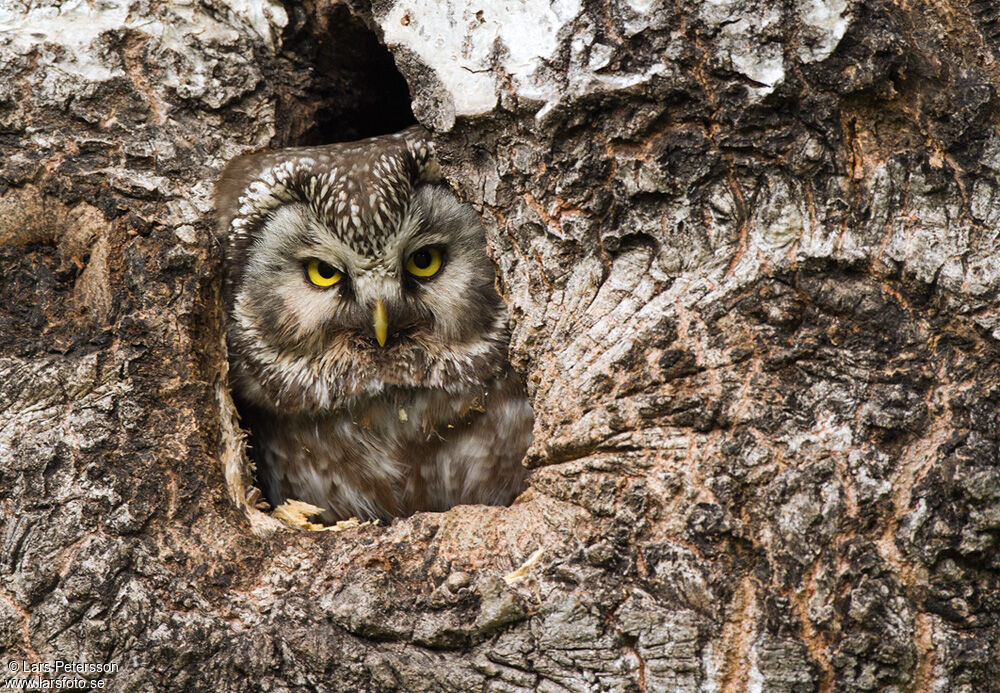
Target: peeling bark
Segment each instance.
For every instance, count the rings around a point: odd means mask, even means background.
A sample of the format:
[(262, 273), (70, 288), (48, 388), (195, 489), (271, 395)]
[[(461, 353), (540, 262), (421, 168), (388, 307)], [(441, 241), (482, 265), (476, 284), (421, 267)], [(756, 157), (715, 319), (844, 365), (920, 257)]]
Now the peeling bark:
[[(491, 4), (396, 1), (295, 4), (206, 0), (192, 4), (112, 0), (57, 8), (10, 1), (0, 7), (0, 524), (0, 659), (39, 663), (61, 660), (118, 664), (117, 673), (87, 675), (114, 690), (547, 691), (996, 691), (1000, 685), (1000, 466), (998, 460), (1000, 229), (1000, 12), (988, 0), (727, 2), (524, 2), (518, 21), (491, 15)], [(513, 321), (512, 360), (527, 376), (536, 418), (529, 490), (510, 508), (467, 506), (375, 526), (312, 534), (287, 527), (245, 504), (250, 475), (225, 383), (218, 242), (212, 235), (211, 185), (228, 158), (257, 148), (353, 139), (410, 123), (415, 117), (435, 130), (447, 179), (482, 215)], [(521, 577), (503, 580), (536, 555)]]

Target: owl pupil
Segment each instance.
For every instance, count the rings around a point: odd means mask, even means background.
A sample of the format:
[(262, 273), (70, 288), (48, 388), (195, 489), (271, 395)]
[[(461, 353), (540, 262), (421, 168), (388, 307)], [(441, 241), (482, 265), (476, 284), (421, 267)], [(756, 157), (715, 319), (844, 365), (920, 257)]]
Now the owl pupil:
[(422, 269), (426, 269), (430, 266), (432, 261), (430, 253), (426, 250), (419, 250), (413, 254), (412, 259), (417, 268)]
[(330, 279), (336, 274), (337, 270), (330, 265), (324, 262), (319, 262), (317, 267), (317, 271), (322, 278), (326, 279)]

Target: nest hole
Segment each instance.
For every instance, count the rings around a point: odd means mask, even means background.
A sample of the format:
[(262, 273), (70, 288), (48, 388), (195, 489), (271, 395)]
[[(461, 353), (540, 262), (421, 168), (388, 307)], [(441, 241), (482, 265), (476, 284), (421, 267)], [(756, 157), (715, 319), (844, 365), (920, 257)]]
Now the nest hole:
[[(344, 5), (306, 2), (287, 6), (290, 22), (283, 38), (282, 58), (291, 64), (289, 82), (279, 91), (274, 136), (270, 144), (272, 149), (346, 142), (396, 132), (417, 123), (411, 108), (411, 97), (407, 83), (397, 68), (391, 54), (371, 28)], [(312, 521), (308, 511), (286, 505), (280, 513), (269, 513), (273, 509), (261, 491), (252, 446), (252, 433), (241, 422), (239, 399), (233, 397), (226, 377), (218, 382), (216, 393), (221, 414), (223, 447), (222, 458), (228, 489), (234, 501), (245, 510), (255, 533), (266, 534), (290, 523), (306, 529), (323, 529)], [(353, 524), (349, 521), (327, 529), (347, 528)]]
[(391, 55), (371, 28), (345, 5), (313, 2), (289, 3), (289, 23), (283, 40), (284, 56), (296, 69), (292, 73), (310, 75), (306, 81), (289, 84), (278, 104), (274, 147), (307, 146), (349, 141), (395, 132), (417, 122), (412, 111), (409, 90)]

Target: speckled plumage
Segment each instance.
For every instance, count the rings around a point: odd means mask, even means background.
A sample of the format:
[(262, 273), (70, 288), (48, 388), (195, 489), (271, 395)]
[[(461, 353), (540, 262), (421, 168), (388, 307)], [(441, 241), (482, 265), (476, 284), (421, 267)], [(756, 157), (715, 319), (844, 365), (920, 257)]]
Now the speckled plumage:
[[(523, 487), (522, 457), (531, 439), (531, 413), (522, 384), (507, 362), (507, 314), (494, 288), (495, 277), (477, 217), (442, 184), (434, 152), (422, 129), (412, 128), (397, 134), (348, 143), (239, 156), (227, 166), (215, 191), (220, 228), (226, 237), (226, 293), (231, 384), (252, 435), (253, 453), (264, 492), (274, 505), (292, 497), (325, 508), (324, 522), (351, 517), (387, 519), (423, 510), (443, 510), (460, 503), (508, 504)], [(437, 275), (419, 282), (402, 269), (408, 255), (428, 246), (441, 247), (445, 260)], [(345, 278), (333, 288), (321, 289), (307, 282), (302, 265), (313, 257), (343, 271)], [(389, 315), (389, 340), (381, 347), (372, 334), (372, 310), (378, 299)]]

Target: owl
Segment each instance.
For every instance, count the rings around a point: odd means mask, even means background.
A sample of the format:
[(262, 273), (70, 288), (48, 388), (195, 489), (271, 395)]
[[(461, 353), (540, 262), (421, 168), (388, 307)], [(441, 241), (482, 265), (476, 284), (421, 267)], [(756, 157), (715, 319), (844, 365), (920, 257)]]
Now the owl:
[(525, 470), (521, 462), (531, 439), (532, 413), (521, 378), (509, 366), (507, 312), (495, 288), (495, 272), (477, 215), (444, 185), (433, 149), (423, 129), (411, 128), (400, 133), (353, 142), (266, 152), (237, 157), (225, 167), (216, 189), (217, 215), (227, 245), (225, 294), (231, 387), (251, 436), (251, 451), (263, 492), (274, 506), (295, 498), (325, 509), (319, 519), (327, 523), (351, 517), (385, 520), (422, 511), (443, 511), (459, 503), (509, 504), (524, 487)]

